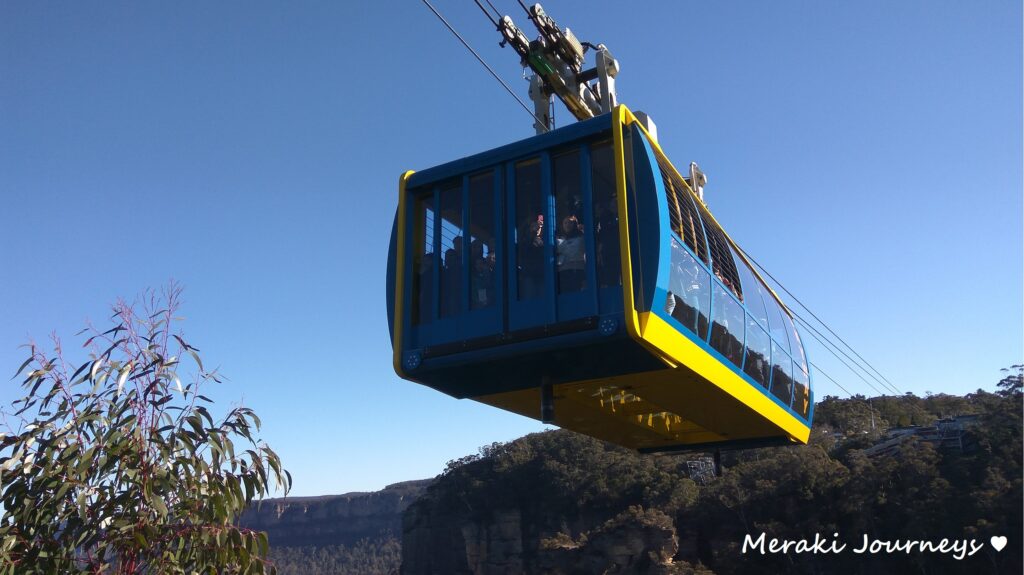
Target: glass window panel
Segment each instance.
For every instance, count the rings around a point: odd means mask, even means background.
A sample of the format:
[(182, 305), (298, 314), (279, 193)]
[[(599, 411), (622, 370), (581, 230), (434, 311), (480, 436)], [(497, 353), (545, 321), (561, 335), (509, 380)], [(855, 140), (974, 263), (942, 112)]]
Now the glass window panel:
[(555, 198), (555, 219), (559, 226), (555, 229), (557, 285), (559, 293), (568, 293), (581, 291), (585, 288), (586, 268), (583, 202), (580, 178), (580, 151), (574, 150), (557, 156), (553, 160), (553, 186)]
[(790, 349), (787, 331), (786, 324), (783, 318), (786, 315), (777, 300), (770, 293), (765, 293), (764, 302), (768, 311), (770, 332), (772, 338), (788, 353)]
[(471, 177), (469, 181), (469, 188), (470, 282), (470, 309), (483, 309), (496, 304), (495, 283), (496, 255), (495, 193), (494, 174), (491, 170)]
[(621, 284), (621, 272), (618, 212), (614, 159), (611, 142), (606, 141), (593, 144), (590, 151), (593, 212), (593, 226), (596, 246), (597, 276), (599, 287), (616, 286)]
[(785, 404), (789, 406), (792, 396), (792, 362), (789, 356), (781, 349), (777, 343), (772, 341), (772, 373), (771, 392)]
[(742, 306), (717, 282), (713, 282), (714, 295), (713, 300), (711, 337), (709, 344), (738, 367), (742, 365), (744, 330), (744, 314)]
[(544, 286), (544, 250), (545, 232), (544, 212), (541, 191), (541, 165), (539, 159), (535, 158), (517, 164), (515, 169), (516, 219), (517, 223), (516, 240), (517, 290), (518, 300), (541, 298)]
[(804, 418), (808, 417), (810, 400), (809, 391), (809, 377), (807, 373), (798, 367), (794, 367), (794, 394), (793, 409)]
[(744, 260), (743, 260), (730, 245), (737, 268), (740, 282), (741, 299), (746, 306), (747, 310), (764, 329), (768, 329), (768, 316), (764, 301), (765, 290), (758, 278)]
[(440, 290), (441, 317), (451, 316), (460, 313), (462, 300), (463, 254), (464, 247), (462, 212), (462, 186), (456, 183), (442, 188), (440, 194), (440, 210), (441, 246), (443, 257), (443, 271), (441, 275)]
[(724, 232), (712, 218), (709, 212), (701, 205), (700, 210), (710, 251), (712, 272), (722, 284), (738, 297), (740, 296), (738, 275), (730, 244)]
[(787, 315), (785, 318), (790, 329), (790, 336), (792, 355), (795, 366), (793, 370), (801, 369), (808, 372), (806, 358), (799, 333), (791, 319)]
[(666, 194), (666, 199), (670, 217), (670, 223), (672, 228), (690, 249), (694, 253), (707, 264), (707, 249), (704, 232), (693, 194), (665, 158), (657, 153), (657, 158)]
[(665, 310), (684, 326), (693, 332), (702, 340), (706, 340), (708, 329), (708, 320), (710, 313), (710, 276), (675, 238), (671, 238), (671, 262), (669, 292)]
[(746, 318), (747, 322), (746, 339), (746, 354), (744, 364), (744, 372), (767, 388), (770, 380), (770, 337), (755, 318), (748, 314)]
[(434, 236), (434, 223), (433, 194), (426, 194), (416, 197), (413, 216), (414, 224), (412, 232), (414, 244), (413, 249), (414, 259), (413, 263), (411, 315), (413, 325), (429, 323), (433, 316), (431, 305), (433, 300), (435, 253)]

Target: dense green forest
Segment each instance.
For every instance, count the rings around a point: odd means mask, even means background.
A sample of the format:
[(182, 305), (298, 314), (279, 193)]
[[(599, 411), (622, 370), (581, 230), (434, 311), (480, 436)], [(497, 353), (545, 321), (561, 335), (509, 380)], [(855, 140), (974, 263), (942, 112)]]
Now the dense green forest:
[[(465, 567), (467, 525), (491, 526), (510, 510), (521, 524), (521, 570), (530, 573), (853, 573), (1022, 573), (1021, 375), (1019, 366), (999, 384), (997, 393), (981, 391), (963, 396), (938, 395), (840, 399), (828, 396), (816, 405), (815, 426), (809, 445), (723, 453), (724, 470), (720, 478), (700, 472), (699, 455), (645, 456), (566, 431), (545, 432), (482, 448), (479, 453), (453, 462), (407, 511), (402, 545), (394, 538), (363, 542), (351, 548), (289, 548), (271, 551), (283, 573), (397, 573), (402, 555), (401, 573), (452, 573), (479, 570)], [(976, 540), (976, 553), (958, 560), (953, 553), (853, 553), (866, 534), (871, 540), (906, 541)], [(928, 426), (956, 417), (967, 422), (955, 444), (926, 441), (911, 433), (886, 453), (865, 450), (889, 439), (885, 432), (893, 427)], [(815, 535), (849, 545), (843, 553), (758, 552), (752, 547), (743, 553), (744, 537), (762, 534), (769, 540), (814, 540)], [(615, 555), (623, 537), (644, 549), (625, 566)], [(1005, 536), (1009, 544), (1000, 552), (988, 544), (992, 536)]]
[(295, 574), (325, 575), (330, 574), (344, 574), (387, 575), (397, 572), (401, 558), (401, 543), (395, 536), (388, 534), (374, 539), (364, 539), (351, 546), (340, 545), (281, 547), (272, 548), (271, 555), (280, 575)]

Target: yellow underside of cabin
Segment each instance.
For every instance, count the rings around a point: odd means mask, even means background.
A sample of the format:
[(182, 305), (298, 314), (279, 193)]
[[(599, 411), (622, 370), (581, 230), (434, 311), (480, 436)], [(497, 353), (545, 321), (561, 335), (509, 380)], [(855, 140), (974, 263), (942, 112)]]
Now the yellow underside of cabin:
[[(554, 425), (635, 449), (669, 449), (701, 444), (787, 437), (795, 443), (807, 443), (809, 428), (764, 394), (655, 316), (639, 313), (643, 343), (666, 362), (667, 368), (648, 372), (554, 385)], [(475, 397), (478, 401), (528, 417), (539, 419), (541, 400), (540, 387)]]
[[(783, 431), (736, 400), (717, 393), (685, 367), (563, 384), (554, 386), (555, 425), (634, 449), (653, 449), (786, 435)], [(539, 387), (478, 397), (475, 400), (531, 418), (539, 419), (541, 399)]]

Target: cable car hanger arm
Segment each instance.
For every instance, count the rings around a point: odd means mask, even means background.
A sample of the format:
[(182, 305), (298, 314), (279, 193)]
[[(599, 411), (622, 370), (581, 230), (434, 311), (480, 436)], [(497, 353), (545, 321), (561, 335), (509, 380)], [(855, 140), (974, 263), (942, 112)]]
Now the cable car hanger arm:
[[(527, 66), (535, 73), (531, 79), (530, 96), (534, 102), (536, 115), (546, 125), (534, 124), (538, 134), (551, 128), (550, 111), (551, 94), (557, 95), (571, 113), (580, 121), (611, 111), (617, 103), (614, 82), (619, 70), (619, 64), (603, 44), (581, 43), (568, 28), (560, 29), (552, 18), (546, 14), (540, 4), (535, 4), (526, 11), (540, 34), (536, 40), (530, 41), (508, 15), (503, 16), (496, 27), (502, 35), (501, 46), (509, 45), (520, 55), (523, 66)], [(596, 65), (593, 69), (583, 70), (584, 55), (587, 48), (596, 49)]]

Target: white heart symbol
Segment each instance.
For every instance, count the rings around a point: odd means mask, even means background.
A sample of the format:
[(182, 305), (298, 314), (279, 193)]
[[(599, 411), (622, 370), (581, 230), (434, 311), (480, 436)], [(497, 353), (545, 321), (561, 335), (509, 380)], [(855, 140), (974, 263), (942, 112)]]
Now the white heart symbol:
[(993, 536), (990, 540), (991, 545), (995, 548), (996, 551), (1000, 551), (1004, 548), (1007, 543), (1007, 538), (1004, 536)]

